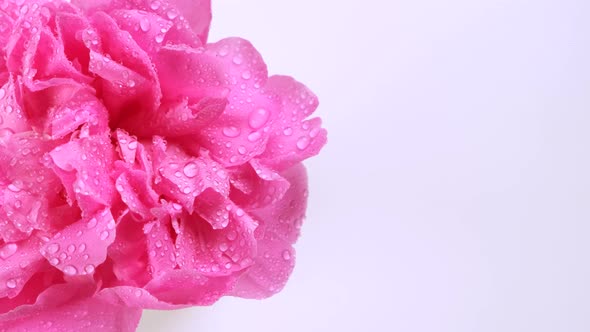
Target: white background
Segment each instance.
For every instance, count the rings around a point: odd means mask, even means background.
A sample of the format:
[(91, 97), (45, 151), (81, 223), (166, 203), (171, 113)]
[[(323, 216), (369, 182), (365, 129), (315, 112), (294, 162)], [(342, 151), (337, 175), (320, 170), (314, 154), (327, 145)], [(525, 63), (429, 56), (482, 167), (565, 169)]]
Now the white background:
[(144, 314), (139, 331), (196, 331), (313, 332), (317, 331), (484, 332), (590, 332), (590, 2), (583, 0), (366, 0), (362, 1), (340, 0), (215, 0), (211, 41), (236, 34), (252, 41), (266, 59), (271, 73), (291, 74), (317, 92), (321, 102), (319, 113), (329, 131), (329, 143), (320, 156), (306, 163), (310, 173), (310, 207), (299, 243), (296, 270), (283, 292), (264, 302), (225, 298), (212, 307)]

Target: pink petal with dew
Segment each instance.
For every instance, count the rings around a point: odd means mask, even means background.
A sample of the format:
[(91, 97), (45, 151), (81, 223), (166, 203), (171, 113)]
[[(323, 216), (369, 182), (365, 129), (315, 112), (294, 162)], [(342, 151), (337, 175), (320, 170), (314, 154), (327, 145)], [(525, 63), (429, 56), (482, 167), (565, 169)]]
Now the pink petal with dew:
[(123, 111), (127, 117), (131, 113), (139, 110), (146, 111), (158, 109), (162, 94), (160, 88), (160, 84), (152, 64), (151, 57), (136, 43), (128, 32), (120, 29), (114, 19), (102, 12), (92, 14), (92, 25), (97, 31), (91, 35), (100, 35), (100, 48), (94, 46), (92, 42), (88, 45), (90, 49), (90, 59), (89, 70), (102, 78), (102, 98), (105, 105), (111, 112), (111, 123), (116, 125)]
[(114, 274), (118, 280), (127, 285), (136, 286), (143, 286), (152, 278), (148, 273), (148, 265), (146, 237), (142, 228), (138, 225), (137, 221), (128, 214), (124, 213), (120, 218), (117, 225), (117, 235), (114, 241), (108, 249), (108, 256), (112, 261), (112, 269)]
[(273, 126), (271, 135), (265, 151), (258, 157), (261, 163), (278, 170), (284, 170), (312, 156), (316, 155), (327, 141), (327, 131), (321, 127), (321, 119), (304, 120), (314, 112), (318, 105), (317, 97), (306, 87), (302, 84), (289, 77), (283, 76), (274, 76), (269, 79), (265, 89), (266, 93), (278, 99), (282, 105), (279, 117)]
[(13, 243), (6, 243), (0, 246), (0, 298), (14, 298), (22, 291), (25, 285), (33, 275), (43, 267), (45, 263), (43, 259), (39, 254), (39, 249), (42, 244), (41, 240), (34, 236), (25, 240)]
[(255, 209), (270, 205), (275, 203), (281, 199), (290, 186), (289, 182), (271, 169), (263, 165), (256, 159), (252, 159), (250, 162), (232, 170), (231, 175), (231, 180), (232, 185), (236, 190), (232, 191), (231, 199), (240, 206), (246, 209)]
[(172, 22), (173, 24), (167, 36), (167, 42), (186, 44), (192, 46), (197, 46), (206, 43), (208, 33), (211, 19), (211, 7), (210, 0), (198, 0), (194, 1), (186, 0), (141, 0), (137, 1), (123, 0), (104, 0), (94, 1), (74, 0), (73, 3), (82, 8), (88, 12), (93, 12), (99, 10), (103, 10), (111, 13), (118, 10), (132, 9), (139, 10), (155, 14)]
[(53, 236), (53, 238), (42, 247), (41, 252), (48, 262), (69, 276), (93, 274), (98, 265), (102, 264), (105, 260), (108, 246), (115, 240), (116, 224), (108, 208), (104, 210), (68, 226)]
[(10, 136), (7, 141), (0, 145), (0, 178), (7, 182), (7, 186), (15, 192), (23, 190), (35, 195), (50, 198), (60, 191), (59, 184), (59, 180), (51, 170), (47, 168), (45, 164), (45, 154), (51, 150), (61, 142), (54, 141), (33, 132), (25, 132)]
[(258, 249), (258, 253), (254, 263), (242, 276), (231, 293), (232, 295), (247, 298), (266, 298), (280, 291), (285, 285), (294, 267), (295, 254), (292, 245), (297, 239), (306, 208), (307, 200), (307, 179), (305, 169), (301, 164), (293, 167), (281, 174), (292, 185), (281, 200), (275, 204), (251, 212), (252, 216), (260, 222), (256, 234)]
[(185, 270), (171, 270), (166, 273), (151, 281), (145, 286), (145, 290), (149, 292), (160, 301), (174, 305), (206, 306), (214, 303), (232, 288), (236, 278), (236, 275), (221, 277), (207, 277), (202, 275), (195, 271)]
[[(72, 133), (84, 124), (88, 124), (89, 134), (96, 135), (104, 133), (108, 131), (108, 112), (99, 99), (96, 98), (93, 92), (86, 88), (74, 89), (68, 99), (66, 95), (63, 100), (56, 106), (51, 108), (48, 115), (46, 125), (46, 132), (54, 138), (61, 138)], [(56, 94), (53, 94), (54, 99)]]
[(174, 243), (171, 234), (172, 229), (170, 217), (167, 216), (144, 225), (144, 231), (146, 239), (146, 247), (148, 254), (148, 262), (149, 260), (148, 272), (154, 277), (158, 276), (166, 272), (175, 268), (176, 264), (176, 259)]
[(105, 206), (111, 206), (114, 198), (114, 186), (110, 176), (114, 159), (110, 138), (106, 135), (100, 135), (81, 138), (55, 148), (50, 154), (53, 170), (60, 178), (71, 200), (76, 199), (82, 211), (91, 214)]
[(21, 306), (10, 312), (0, 315), (0, 327), (13, 331), (36, 331), (40, 328), (58, 331), (77, 331), (132, 332), (136, 330), (141, 314), (141, 309), (115, 304), (110, 298), (99, 295), (93, 296), (97, 286), (87, 283), (69, 283), (55, 285), (42, 292), (34, 304)]
[(22, 109), (21, 99), (22, 93), (21, 89), (22, 83), (18, 77), (15, 81), (11, 75), (7, 81), (0, 89), (0, 142), (4, 141), (13, 134), (25, 131), (29, 131), (31, 127)]
[(153, 156), (154, 168), (157, 173), (157, 179), (154, 186), (157, 191), (183, 205), (192, 214), (196, 196), (197, 197), (202, 194), (205, 190), (209, 188), (226, 198), (229, 194), (229, 184), (228, 177), (222, 166), (206, 156), (201, 156), (197, 158), (189, 156), (177, 146), (171, 144), (166, 147), (161, 139), (156, 138), (153, 148)]
[(228, 97), (229, 102), (223, 114), (200, 132), (199, 136), (203, 146), (211, 151), (211, 156), (226, 166), (233, 166), (243, 164), (264, 151), (271, 126), (277, 116), (278, 106), (274, 102), (262, 93), (261, 88), (266, 84), (267, 76), (267, 68), (261, 56), (249, 42), (238, 38), (229, 38), (206, 46), (206, 54), (216, 61), (219, 72), (225, 74), (221, 84), (230, 90)]
[(230, 206), (231, 210), (229, 216), (230, 220), (224, 229), (215, 229), (206, 221), (194, 215), (182, 215), (180, 222), (180, 230), (176, 242), (178, 250), (178, 265), (183, 269), (194, 270), (203, 275), (210, 276), (222, 276), (229, 275), (248, 268), (253, 262), (257, 249), (254, 233), (257, 223), (242, 210), (234, 206)]
[(168, 31), (172, 28), (173, 24), (172, 22), (154, 13), (138, 10), (114, 10), (111, 15), (115, 19), (119, 26), (130, 34), (135, 42), (146, 52), (149, 54), (154, 54), (162, 47), (162, 43)]

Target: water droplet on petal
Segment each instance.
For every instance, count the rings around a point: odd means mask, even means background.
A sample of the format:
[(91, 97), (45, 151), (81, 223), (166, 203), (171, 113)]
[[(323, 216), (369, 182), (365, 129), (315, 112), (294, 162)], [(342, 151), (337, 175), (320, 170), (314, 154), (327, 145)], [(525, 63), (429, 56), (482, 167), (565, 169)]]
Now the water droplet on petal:
[(252, 133), (248, 135), (248, 139), (250, 142), (254, 142), (260, 139), (261, 137), (261, 133), (259, 132), (252, 132)]
[(87, 227), (90, 228), (94, 228), (97, 224), (97, 220), (96, 218), (92, 218), (92, 220), (91, 218), (87, 224)]
[(293, 133), (293, 129), (289, 127), (287, 129), (286, 127), (283, 131), (283, 134), (286, 136), (291, 136)]
[(231, 126), (229, 127), (224, 127), (222, 131), (224, 135), (231, 138), (239, 136), (241, 131), (239, 130), (241, 129)]
[(251, 72), (247, 70), (242, 73), (242, 78), (246, 80), (250, 79), (251, 77)]
[(179, 15), (178, 11), (174, 8), (171, 8), (167, 13), (167, 17), (171, 20), (172, 20), (178, 16)]
[(59, 259), (55, 257), (54, 257), (50, 259), (49, 262), (51, 265), (55, 266), (59, 264)]
[(158, 43), (162, 43), (163, 39), (164, 41), (164, 36), (162, 35), (156, 35), (155, 40)]
[(152, 10), (156, 10), (160, 8), (160, 2), (158, 1), (153, 1), (150, 6), (150, 7)]
[(14, 279), (10, 279), (6, 281), (6, 287), (10, 289), (12, 289), (16, 288), (16, 280)]
[(239, 65), (244, 61), (242, 60), (241, 56), (235, 56), (232, 61), (233, 61), (234, 64)]
[(265, 109), (261, 108), (259, 109), (254, 111), (250, 113), (249, 118), (249, 124), (253, 129), (257, 129), (260, 128), (265, 125), (268, 120), (270, 116), (270, 112)]
[(18, 245), (14, 243), (9, 243), (0, 248), (0, 258), (5, 259), (6, 259), (12, 256), (17, 251), (18, 247)]
[(104, 241), (105, 240), (109, 237), (109, 232), (107, 231), (103, 231), (100, 236), (100, 239)]
[(3, 99), (5, 96), (6, 95), (6, 91), (2, 88), (0, 88), (0, 99)]
[(68, 265), (64, 267), (63, 271), (66, 275), (70, 275), (71, 276), (76, 274), (77, 273), (77, 269), (73, 266), (72, 265)]
[(183, 173), (188, 177), (191, 178), (195, 177), (198, 173), (198, 166), (193, 162), (188, 162), (183, 169)]
[(60, 247), (59, 244), (55, 243), (51, 243), (53, 244), (48, 245), (47, 250), (50, 254), (54, 254), (58, 251)]
[(87, 265), (84, 269), (84, 271), (88, 274), (92, 274), (95, 270), (95, 266), (91, 264)]
[(149, 19), (147, 17), (143, 17), (140, 21), (140, 27), (142, 31), (146, 32), (150, 30), (151, 25)]
[(285, 250), (284, 252), (283, 250), (282, 256), (284, 260), (290, 260), (291, 258), (291, 254), (289, 250)]
[(303, 150), (308, 147), (310, 143), (310, 139), (309, 138), (304, 136), (305, 137), (301, 137), (297, 142), (296, 145), (298, 149)]

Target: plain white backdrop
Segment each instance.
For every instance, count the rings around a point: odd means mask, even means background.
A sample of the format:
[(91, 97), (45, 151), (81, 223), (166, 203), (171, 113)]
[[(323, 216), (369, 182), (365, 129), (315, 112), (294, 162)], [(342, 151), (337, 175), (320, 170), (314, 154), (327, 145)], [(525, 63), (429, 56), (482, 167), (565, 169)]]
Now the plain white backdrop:
[(170, 312), (145, 312), (138, 331), (193, 331), (314, 332), (318, 331), (483, 332), (590, 332), (590, 2), (583, 0), (369, 0), (363, 1), (341, 0), (215, 0), (211, 41), (232, 35), (250, 39), (263, 55), (272, 74), (288, 74), (307, 84), (321, 98), (319, 113), (329, 131), (329, 142), (320, 156), (307, 162), (310, 178), (310, 204), (302, 238), (297, 245), (297, 266), (285, 291), (264, 302), (225, 298), (213, 306)]

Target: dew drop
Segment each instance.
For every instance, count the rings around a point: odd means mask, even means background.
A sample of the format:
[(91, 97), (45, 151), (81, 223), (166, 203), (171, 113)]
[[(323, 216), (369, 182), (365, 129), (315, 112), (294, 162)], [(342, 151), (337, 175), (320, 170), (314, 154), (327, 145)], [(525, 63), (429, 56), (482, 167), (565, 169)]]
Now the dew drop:
[(149, 19), (147, 17), (143, 17), (140, 21), (140, 27), (142, 31), (146, 32), (150, 30), (151, 25)]
[(301, 137), (297, 142), (296, 145), (298, 149), (303, 150), (308, 147), (310, 143), (310, 139), (309, 138), (304, 136), (305, 137)]
[(137, 297), (141, 297), (142, 295), (142, 291), (139, 289), (138, 288), (135, 292), (135, 296)]
[(6, 93), (6, 92), (2, 87), (0, 90), (0, 99), (3, 99), (5, 97)]
[(152, 10), (156, 10), (160, 8), (160, 2), (158, 1), (153, 1), (150, 6), (150, 7)]
[(86, 244), (82, 243), (78, 248), (78, 252), (81, 253), (85, 251), (86, 249)]
[(53, 244), (48, 245), (47, 250), (50, 254), (54, 254), (58, 251), (60, 247), (59, 244), (55, 243), (51, 243)]
[(16, 280), (14, 279), (10, 279), (6, 281), (6, 287), (10, 289), (12, 289), (16, 288)]
[(155, 37), (155, 41), (158, 43), (162, 43), (163, 39), (164, 41), (164, 36), (162, 35), (158, 35)]
[(73, 244), (71, 244), (67, 247), (67, 251), (71, 254), (75, 252), (76, 248), (77, 247)]
[(167, 13), (167, 17), (171, 20), (175, 19), (179, 14), (177, 10), (174, 8), (170, 9)]
[(109, 232), (107, 231), (103, 231), (100, 236), (100, 239), (104, 241), (105, 240), (109, 237)]
[(84, 271), (88, 274), (92, 274), (95, 270), (95, 266), (91, 264), (87, 265), (84, 269)]
[(70, 275), (70, 276), (74, 275), (78, 272), (76, 268), (75, 267), (71, 265), (68, 265), (64, 267), (63, 271), (66, 275)]
[(194, 162), (190, 162), (186, 164), (183, 169), (183, 172), (187, 177), (191, 178), (195, 177), (198, 173), (198, 167)]
[(238, 153), (241, 153), (239, 154), (244, 155), (247, 151), (245, 147), (244, 146), (240, 146), (238, 149)]
[(251, 72), (247, 70), (242, 73), (242, 78), (245, 80), (247, 80), (251, 78)]
[(237, 238), (237, 233), (234, 231), (232, 231), (227, 234), (227, 236), (228, 240), (233, 241)]
[(228, 245), (225, 243), (221, 243), (219, 246), (219, 250), (223, 252), (227, 251), (228, 249)]
[(289, 250), (285, 250), (284, 252), (283, 250), (282, 256), (284, 260), (290, 260), (291, 258), (291, 254)]
[(259, 132), (252, 132), (252, 133), (248, 135), (248, 139), (250, 142), (254, 142), (260, 139), (261, 137), (261, 133)]
[(243, 61), (241, 57), (239, 56), (235, 56), (232, 61), (233, 61), (234, 64), (238, 65), (242, 64)]
[(87, 224), (87, 228), (94, 228), (97, 224), (97, 220), (96, 218), (92, 218), (92, 220), (91, 218)]
[(19, 192), (22, 190), (19, 187), (14, 184), (10, 183), (12, 184), (8, 185), (8, 189), (11, 191), (15, 192)]
[(49, 262), (51, 265), (55, 266), (59, 264), (59, 259), (55, 257), (54, 257), (50, 259)]
[(283, 134), (286, 136), (291, 136), (293, 133), (293, 129), (289, 127), (288, 127), (283, 130)]
[(239, 136), (241, 131), (239, 130), (241, 129), (231, 126), (229, 127), (224, 127), (222, 131), (225, 136), (232, 138)]
[(266, 124), (270, 116), (270, 112), (265, 109), (261, 108), (259, 109), (254, 111), (250, 113), (249, 118), (249, 124), (251, 128), (256, 129), (260, 128)]
[(0, 248), (0, 258), (5, 259), (6, 259), (12, 256), (16, 252), (18, 248), (17, 244), (13, 243), (9, 243)]

